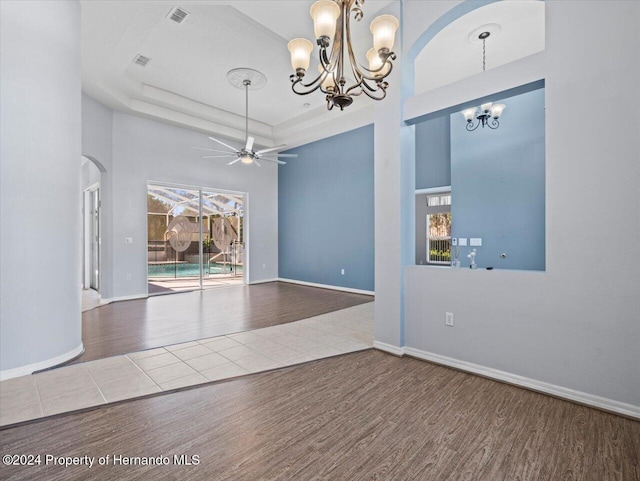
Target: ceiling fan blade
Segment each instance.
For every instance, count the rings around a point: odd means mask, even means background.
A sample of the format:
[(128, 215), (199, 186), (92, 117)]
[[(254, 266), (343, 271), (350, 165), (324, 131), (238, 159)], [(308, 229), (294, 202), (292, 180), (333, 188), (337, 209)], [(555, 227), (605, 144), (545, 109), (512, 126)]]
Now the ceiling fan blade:
[(289, 158), (297, 158), (298, 156), (298, 154), (281, 154), (280, 153), (276, 154), (278, 157)]
[(238, 149), (235, 148), (221, 141), (210, 136), (208, 138), (222, 145), (235, 152), (237, 152)]
[(266, 157), (261, 157), (261, 160), (264, 160), (280, 164), (281, 165), (286, 165), (286, 162), (275, 159), (265, 158)]
[(258, 160), (254, 158), (253, 161), (258, 167), (261, 167), (261, 164), (257, 161)]
[(245, 150), (250, 151), (252, 151), (253, 146), (254, 142), (254, 138), (248, 135), (246, 143)]
[(191, 147), (194, 149), (206, 151), (223, 153), (227, 153), (227, 151), (225, 151), (213, 149), (198, 147)]
[(232, 165), (241, 160), (239, 157), (238, 158), (226, 164), (228, 165)]
[(203, 159), (214, 158), (231, 158), (235, 156), (228, 154), (226, 155), (216, 155), (202, 156)]
[(271, 148), (261, 150), (256, 152), (258, 154), (262, 154), (266, 153), (271, 152), (282, 149), (282, 148), (286, 147), (286, 144), (282, 144)]

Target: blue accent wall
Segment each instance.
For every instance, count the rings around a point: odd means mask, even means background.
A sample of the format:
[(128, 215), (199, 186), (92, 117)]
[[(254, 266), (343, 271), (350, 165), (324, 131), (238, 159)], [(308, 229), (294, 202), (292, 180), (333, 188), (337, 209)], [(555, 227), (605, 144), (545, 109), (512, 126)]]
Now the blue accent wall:
[[(500, 127), (495, 130), (480, 127), (471, 133), (465, 130), (466, 121), (460, 113), (451, 114), (452, 237), (480, 237), (483, 241), (476, 258), (479, 267), (491, 266), (502, 269), (545, 270), (545, 113), (544, 88), (539, 90), (493, 102), (503, 102), (506, 106), (500, 121)], [(466, 256), (472, 247), (460, 247), (460, 259), (463, 266), (470, 265)], [(503, 252), (508, 256), (503, 259), (499, 256)]]
[(450, 122), (449, 116), (441, 116), (415, 125), (416, 167), (415, 173), (416, 183), (416, 189), (432, 188), (451, 185), (451, 155)]
[[(279, 277), (315, 283), (374, 291), (374, 126), (370, 125), (295, 148), (286, 152), (298, 154), (298, 158), (288, 159), (288, 163), (278, 167), (278, 187)], [(341, 275), (341, 269), (345, 269), (345, 275)]]

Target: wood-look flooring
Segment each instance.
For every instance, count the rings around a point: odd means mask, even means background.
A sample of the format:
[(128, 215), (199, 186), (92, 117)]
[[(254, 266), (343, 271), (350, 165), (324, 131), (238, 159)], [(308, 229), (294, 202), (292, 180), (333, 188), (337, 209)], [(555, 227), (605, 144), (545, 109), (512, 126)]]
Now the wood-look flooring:
[(76, 414), (71, 414), (0, 431), (1, 454), (50, 454), (58, 456), (149, 456), (198, 455), (198, 466), (71, 466), (0, 467), (1, 480), (112, 480), (301, 481), (324, 480), (347, 481), (381, 480), (388, 481), (639, 481), (640, 423), (625, 418), (419, 360), (393, 357), (378, 351), (369, 350), (293, 367)]
[(76, 362), (89, 361), (157, 347), (266, 327), (299, 320), (373, 301), (373, 297), (364, 295), (279, 282), (272, 282), (263, 284), (222, 288), (152, 297), (144, 299), (113, 303), (82, 313), (82, 335), (85, 352)]

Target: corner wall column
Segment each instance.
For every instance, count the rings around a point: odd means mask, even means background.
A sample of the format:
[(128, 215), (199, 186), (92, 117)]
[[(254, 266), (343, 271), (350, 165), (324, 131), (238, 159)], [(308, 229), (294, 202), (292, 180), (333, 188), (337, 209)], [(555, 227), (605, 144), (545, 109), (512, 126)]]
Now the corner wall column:
[(0, 236), (1, 289), (0, 296), (0, 379), (15, 377), (54, 365), (74, 357), (82, 351), (80, 258), (81, 242), (80, 189), (81, 129), (80, 5), (78, 1), (0, 1), (0, 83), (2, 94), (0, 112), (2, 128), (0, 154), (0, 214), (2, 225)]

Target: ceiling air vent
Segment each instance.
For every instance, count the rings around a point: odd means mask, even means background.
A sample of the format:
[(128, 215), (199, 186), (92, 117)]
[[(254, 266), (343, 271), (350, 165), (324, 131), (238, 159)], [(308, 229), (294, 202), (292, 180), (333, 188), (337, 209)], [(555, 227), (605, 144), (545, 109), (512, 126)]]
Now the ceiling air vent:
[(189, 13), (182, 9), (178, 7), (176, 7), (171, 10), (167, 16), (169, 19), (179, 24), (182, 23), (189, 14)]
[(151, 59), (140, 54), (137, 54), (133, 61), (134, 63), (143, 67), (144, 67), (148, 64)]

